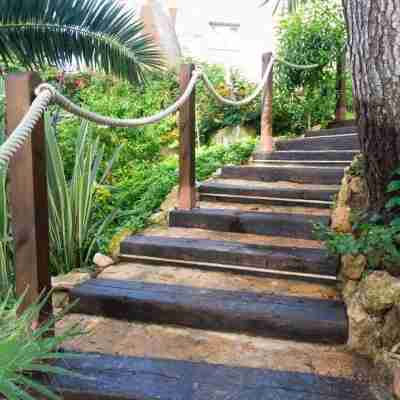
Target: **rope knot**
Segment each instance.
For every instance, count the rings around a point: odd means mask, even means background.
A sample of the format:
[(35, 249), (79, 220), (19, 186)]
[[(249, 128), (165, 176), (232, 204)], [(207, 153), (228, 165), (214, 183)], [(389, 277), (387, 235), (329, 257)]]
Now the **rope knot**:
[(35, 95), (38, 96), (45, 91), (49, 91), (51, 94), (54, 98), (57, 92), (57, 91), (55, 87), (47, 83), (41, 83), (35, 90)]

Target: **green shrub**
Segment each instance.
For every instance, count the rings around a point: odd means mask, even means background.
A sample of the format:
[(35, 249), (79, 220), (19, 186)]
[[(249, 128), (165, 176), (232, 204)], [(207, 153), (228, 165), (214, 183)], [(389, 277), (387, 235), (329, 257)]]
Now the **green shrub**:
[(389, 185), (387, 190), (392, 196), (386, 205), (386, 210), (385, 215), (380, 215), (376, 214), (372, 215), (358, 215), (353, 225), (353, 233), (338, 233), (327, 227), (322, 225), (316, 226), (316, 231), (317, 237), (325, 242), (327, 249), (333, 254), (342, 255), (357, 255), (361, 254), (367, 257), (368, 264), (371, 269), (386, 269), (392, 273), (400, 274), (400, 219), (399, 215), (400, 205), (400, 169), (394, 173), (394, 179)]
[[(324, 125), (333, 118), (336, 106), (336, 65), (345, 47), (346, 39), (345, 24), (339, 1), (327, 2), (323, 0), (312, 0), (299, 7), (295, 13), (289, 15), (280, 22), (278, 42), (279, 40), (278, 53), (280, 57), (296, 64), (316, 64), (321, 66), (313, 69), (296, 69), (281, 63), (277, 64), (275, 69), (273, 122), (275, 132), (279, 134), (287, 132), (300, 133), (305, 129), (318, 124)], [(351, 110), (352, 104), (351, 81), (348, 75), (348, 105)]]
[(45, 376), (49, 374), (56, 375), (67, 375), (71, 373), (62, 368), (52, 365), (53, 361), (59, 359), (67, 359), (73, 355), (58, 350), (62, 343), (80, 334), (75, 327), (70, 328), (58, 335), (51, 336), (55, 322), (63, 317), (63, 315), (54, 318), (40, 326), (35, 330), (32, 329), (38, 319), (39, 313), (47, 299), (47, 298), (31, 306), (19, 316), (17, 312), (23, 299), (15, 302), (10, 295), (0, 302), (0, 394), (11, 400), (34, 400), (35, 398), (61, 400), (49, 387), (37, 380), (38, 374)]
[[(137, 164), (134, 170), (123, 169), (122, 178), (112, 186), (104, 187), (98, 194), (97, 200), (101, 206), (97, 218), (101, 220), (114, 209), (120, 210), (118, 215), (102, 238), (103, 249), (106, 250), (113, 236), (117, 235), (122, 231), (136, 231), (145, 228), (151, 215), (159, 208), (166, 196), (178, 182), (178, 161), (176, 157), (171, 157), (159, 163), (147, 163)], [(196, 180), (201, 181), (206, 179), (218, 169), (227, 164), (241, 164), (249, 158), (255, 147), (255, 140), (250, 140), (228, 146), (219, 146), (203, 147), (197, 152), (196, 163)]]

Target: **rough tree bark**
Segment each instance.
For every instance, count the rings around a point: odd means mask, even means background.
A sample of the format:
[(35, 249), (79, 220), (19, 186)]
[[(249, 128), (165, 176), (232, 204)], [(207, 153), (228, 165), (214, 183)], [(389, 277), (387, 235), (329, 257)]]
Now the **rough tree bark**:
[(343, 55), (339, 56), (337, 61), (336, 90), (337, 95), (336, 99), (337, 101), (336, 103), (335, 120), (339, 122), (346, 119), (347, 110), (346, 93), (346, 54), (344, 53)]
[(386, 188), (394, 171), (399, 163), (400, 107), (400, 4), (399, 0), (343, 0), (344, 9), (349, 37), (349, 47), (353, 79), (355, 107), (360, 131), (361, 148), (366, 158), (366, 175), (370, 197), (370, 209), (381, 211), (387, 199)]

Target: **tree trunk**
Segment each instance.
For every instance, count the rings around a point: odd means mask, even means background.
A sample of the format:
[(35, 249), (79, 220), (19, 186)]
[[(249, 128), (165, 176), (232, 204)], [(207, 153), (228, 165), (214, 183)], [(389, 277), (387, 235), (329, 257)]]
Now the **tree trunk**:
[(361, 148), (366, 158), (366, 177), (369, 190), (371, 210), (382, 211), (387, 198), (386, 188), (399, 162), (400, 104), (400, 7), (399, 0), (343, 0), (346, 21), (348, 30), (355, 106), (360, 133)]
[(336, 103), (335, 120), (339, 122), (346, 119), (347, 110), (346, 93), (346, 52), (344, 54), (338, 57), (337, 64), (337, 68), (336, 81), (337, 79), (336, 88), (336, 98), (337, 102)]

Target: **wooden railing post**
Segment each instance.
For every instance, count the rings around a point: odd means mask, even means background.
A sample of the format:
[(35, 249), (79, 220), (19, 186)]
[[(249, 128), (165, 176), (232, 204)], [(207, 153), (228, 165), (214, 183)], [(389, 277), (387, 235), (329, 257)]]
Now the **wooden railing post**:
[[(20, 312), (36, 301), (41, 294), (46, 294), (51, 288), (51, 279), (49, 267), (49, 232), (46, 163), (46, 155), (44, 121), (41, 119), (24, 145), (12, 158), (9, 171), (10, 201), (13, 235), (15, 243), (15, 261), (16, 291), (19, 296), (26, 292)], [(6, 132), (10, 135), (30, 108), (34, 96), (33, 91), (41, 81), (37, 73), (29, 72), (9, 75), (6, 80)], [(52, 313), (51, 299), (42, 311), (39, 322), (49, 317)]]
[[(178, 207), (181, 209), (191, 209), (196, 206), (195, 167), (195, 128), (196, 124), (195, 119), (195, 88), (189, 98), (180, 109), (179, 116), (180, 140), (180, 157), (179, 172), (180, 176), (179, 183), (179, 196)], [(195, 67), (194, 64), (182, 64), (180, 72), (180, 87), (182, 94), (191, 79)]]
[[(273, 141), (272, 118), (273, 89), (273, 69), (271, 69), (264, 91), (262, 100), (261, 117), (261, 150), (267, 152), (273, 152)], [(262, 75), (263, 77), (272, 57), (272, 53), (271, 52), (263, 54), (262, 59)]]

